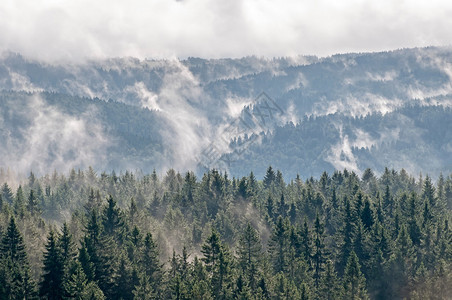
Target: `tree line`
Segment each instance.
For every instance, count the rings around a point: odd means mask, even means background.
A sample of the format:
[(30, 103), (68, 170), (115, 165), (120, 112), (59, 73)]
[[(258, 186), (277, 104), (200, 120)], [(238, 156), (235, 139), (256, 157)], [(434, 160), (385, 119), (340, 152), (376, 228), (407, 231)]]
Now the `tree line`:
[(33, 173), (13, 191), (13, 183), (3, 182), (0, 193), (0, 299), (447, 299), (452, 293), (452, 235), (449, 227), (452, 205), (452, 176), (440, 176), (434, 183), (430, 176), (414, 178), (404, 170), (397, 171), (387, 169), (378, 177), (369, 168), (361, 175), (345, 170), (302, 180), (299, 176), (286, 182), (282, 173), (269, 166), (263, 179), (258, 181), (253, 173), (241, 178), (229, 178), (228, 174), (210, 170), (199, 179), (190, 171), (183, 175), (171, 169), (163, 175), (126, 172), (118, 175), (114, 172), (97, 174), (93, 169), (72, 171), (67, 175), (56, 173), (37, 178)]

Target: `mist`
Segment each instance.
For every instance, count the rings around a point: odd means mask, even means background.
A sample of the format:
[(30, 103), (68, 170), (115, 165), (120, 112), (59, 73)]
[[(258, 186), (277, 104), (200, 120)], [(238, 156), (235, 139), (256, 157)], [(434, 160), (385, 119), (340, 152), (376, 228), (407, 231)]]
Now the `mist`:
[(154, 1), (133, 0), (126, 3), (121, 1), (55, 1), (44, 0), (31, 3), (23, 0), (15, 1), (6, 0), (0, 4), (0, 50), (10, 50), (50, 62), (61, 61), (83, 61), (89, 59), (117, 57), (162, 58), (178, 57), (183, 58), (192, 56), (209, 58), (236, 57), (251, 55), (274, 57), (308, 54), (325, 56), (345, 52), (363, 52), (435, 45), (452, 45), (452, 38), (448, 29), (452, 24), (451, 18), (452, 4), (442, 0), (399, 2), (387, 0), (377, 2), (347, 0), (339, 3), (330, 1), (285, 1), (283, 6), (278, 2), (253, 0), (245, 3), (239, 1), (220, 2), (208, 0)]
[(96, 111), (94, 107), (77, 116), (66, 114), (56, 107), (48, 104), (37, 94), (27, 96), (22, 99), (9, 99), (9, 104), (3, 103), (0, 107), (0, 123), (2, 142), (0, 149), (1, 163), (3, 168), (12, 168), (17, 175), (27, 175), (31, 171), (41, 175), (49, 173), (55, 170), (62, 172), (74, 168), (86, 168), (91, 165), (101, 169), (106, 167), (106, 157), (108, 150), (114, 139), (108, 135), (102, 125), (96, 121)]

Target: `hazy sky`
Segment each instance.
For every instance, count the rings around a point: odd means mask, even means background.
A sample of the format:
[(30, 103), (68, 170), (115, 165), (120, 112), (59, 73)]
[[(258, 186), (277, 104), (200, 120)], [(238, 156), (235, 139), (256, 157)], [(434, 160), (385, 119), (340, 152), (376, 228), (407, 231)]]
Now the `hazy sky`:
[(418, 47), (432, 45), (452, 45), (452, 0), (407, 1), (399, 0), (291, 0), (287, 1), (263, 0), (121, 0), (1, 0), (0, 5), (0, 51), (10, 50), (30, 57), (48, 60), (78, 60), (86, 58), (134, 56), (141, 58), (183, 57), (192, 56), (211, 58), (226, 57), (239, 57), (253, 54), (267, 57), (303, 54), (313, 54), (323, 56), (337, 53), (388, 50), (406, 47)]

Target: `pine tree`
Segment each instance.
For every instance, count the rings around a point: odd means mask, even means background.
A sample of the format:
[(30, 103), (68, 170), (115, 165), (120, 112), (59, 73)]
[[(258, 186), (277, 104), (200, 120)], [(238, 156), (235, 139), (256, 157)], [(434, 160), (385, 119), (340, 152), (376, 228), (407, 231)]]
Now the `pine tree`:
[(417, 212), (415, 195), (413, 193), (410, 197), (409, 202), (409, 206), (408, 225), (408, 229), (410, 237), (413, 243), (418, 246), (420, 245), (421, 237), (421, 233), (417, 218)]
[(267, 214), (270, 222), (273, 222), (275, 218), (274, 211), (275, 211), (273, 198), (272, 198), (270, 193), (269, 193), (267, 198), (266, 207)]
[(35, 283), (30, 274), (30, 269), (23, 238), (17, 227), (14, 217), (11, 217), (9, 224), (3, 236), (0, 247), (0, 265), (4, 266), (6, 272), (1, 276), (6, 284), (3, 288), (6, 295), (14, 295), (18, 299), (35, 299), (37, 295)]
[(350, 203), (347, 196), (345, 196), (344, 199), (343, 228), (342, 226), (339, 236), (340, 243), (340, 250), (338, 259), (337, 264), (337, 269), (339, 274), (343, 274), (350, 254), (353, 249), (353, 236), (354, 232), (353, 221), (353, 217), (351, 212)]
[(97, 211), (96, 199), (93, 188), (90, 188), (89, 191), (88, 199), (85, 205), (84, 206), (86, 215), (89, 216), (93, 210), (95, 210)]
[(63, 282), (64, 270), (61, 253), (57, 243), (58, 238), (55, 234), (53, 230), (51, 230), (48, 235), (46, 247), (46, 252), (44, 253), (43, 268), (43, 277), (40, 286), (40, 296), (50, 300), (62, 299), (63, 295)]
[(61, 234), (58, 241), (58, 246), (61, 252), (61, 257), (63, 266), (65, 269), (69, 268), (72, 264), (76, 257), (76, 252), (75, 247), (76, 247), (73, 241), (73, 239), (68, 227), (67, 223), (65, 222), (62, 227)]
[[(89, 257), (89, 261), (92, 263), (94, 274), (94, 278), (105, 296), (109, 299), (112, 295), (113, 283), (113, 276), (114, 272), (113, 267), (114, 260), (113, 243), (110, 236), (102, 232), (102, 227), (96, 212), (93, 210), (85, 230), (84, 244), (83, 246), (86, 250), (87, 255), (84, 259)], [(90, 270), (86, 263), (81, 263), (88, 278)]]
[(30, 190), (29, 196), (28, 198), (27, 209), (30, 214), (33, 215), (39, 214), (40, 211), (37, 199), (35, 195), (34, 190)]
[(288, 260), (288, 252), (290, 248), (289, 237), (290, 228), (288, 219), (284, 219), (280, 216), (279, 216), (274, 227), (272, 235), (269, 242), (269, 249), (270, 257), (272, 261), (273, 265), (273, 269), (275, 273), (283, 272), (287, 270)]
[(114, 282), (114, 288), (113, 295), (114, 299), (133, 300), (134, 281), (133, 283), (132, 270), (128, 266), (131, 264), (123, 257), (120, 262), (118, 270), (118, 274)]
[(83, 294), (87, 287), (88, 281), (81, 264), (77, 261), (73, 261), (71, 268), (68, 271), (67, 279), (65, 281), (63, 285), (64, 289), (64, 299), (83, 299)]
[(123, 241), (123, 236), (124, 224), (120, 208), (116, 206), (116, 202), (110, 194), (107, 200), (107, 205), (104, 209), (102, 217), (103, 233), (110, 237), (116, 241), (121, 245)]
[(432, 182), (430, 177), (427, 175), (424, 181), (423, 189), (422, 194), (422, 198), (428, 202), (429, 206), (433, 209), (437, 208), (436, 207), (437, 201), (435, 193), (435, 188)]
[(274, 281), (275, 283), (273, 290), (274, 290), (273, 294), (274, 292), (275, 299), (287, 299), (287, 300), (300, 298), (300, 296), (297, 288), (294, 283), (287, 278), (282, 271), (275, 275)]
[(362, 271), (366, 276), (368, 275), (367, 264), (369, 257), (369, 255), (367, 247), (368, 242), (367, 239), (367, 235), (361, 220), (357, 221), (356, 231), (353, 243), (353, 250), (357, 256), (359, 262), (362, 267)]
[(238, 262), (242, 272), (247, 280), (251, 288), (254, 290), (257, 284), (257, 274), (259, 270), (262, 253), (262, 247), (260, 239), (258, 234), (256, 230), (252, 227), (250, 223), (248, 223), (240, 238), (237, 253), (238, 251)]
[(144, 244), (142, 249), (141, 260), (141, 266), (143, 271), (147, 278), (149, 278), (153, 291), (159, 296), (161, 292), (162, 272), (162, 267), (159, 261), (159, 254), (158, 250), (157, 245), (154, 241), (151, 233), (147, 233), (144, 240)]
[(203, 245), (201, 251), (204, 256), (202, 259), (206, 265), (207, 270), (210, 274), (212, 294), (213, 298), (229, 298), (231, 293), (231, 259), (229, 251), (222, 243), (218, 233), (213, 228), (211, 234)]
[(334, 269), (334, 265), (331, 260), (328, 260), (326, 264), (326, 268), (324, 273), (322, 275), (319, 287), (318, 286), (317, 293), (318, 299), (333, 300), (342, 298), (342, 287), (336, 273)]
[(278, 211), (278, 216), (282, 216), (280, 217), (285, 218), (287, 217), (287, 212), (289, 207), (286, 203), (285, 200), (284, 195), (285, 194), (281, 193), (281, 197), (280, 200), (278, 204), (278, 208), (277, 213)]
[(365, 197), (364, 203), (364, 207), (361, 214), (361, 219), (363, 224), (367, 230), (370, 230), (374, 222), (373, 216), (373, 212), (371, 208), (369, 198), (367, 197)]
[(135, 286), (135, 288), (133, 292), (134, 298), (134, 299), (139, 300), (146, 300), (155, 299), (155, 293), (150, 282), (150, 278), (144, 273), (140, 273), (142, 274), (139, 277), (139, 284)]
[(88, 281), (94, 281), (94, 266), (93, 262), (92, 262), (85, 245), (83, 242), (82, 246), (79, 251), (78, 260)]
[(314, 225), (314, 233), (313, 231), (314, 236), (312, 256), (312, 260), (314, 271), (315, 288), (319, 287), (321, 275), (324, 270), (324, 265), (326, 261), (326, 253), (324, 239), (324, 224), (321, 223), (319, 215), (317, 213), (316, 219)]
[(14, 203), (14, 213), (22, 218), (24, 215), (25, 198), (24, 197), (22, 186), (20, 185), (17, 190), (16, 193), (16, 195)]
[(303, 226), (299, 232), (300, 240), (300, 251), (301, 255), (306, 262), (310, 265), (311, 261), (312, 247), (312, 239), (311, 232), (308, 225), (307, 220), (305, 217), (304, 221)]
[(269, 166), (266, 172), (266, 174), (263, 180), (264, 185), (267, 189), (271, 187), (271, 185), (275, 182), (276, 178), (275, 174), (272, 167), (270, 166)]
[(350, 254), (344, 274), (344, 299), (368, 299), (364, 274), (361, 273), (357, 255), (352, 251)]
[(12, 205), (14, 200), (14, 196), (13, 193), (7, 183), (5, 182), (2, 187), (1, 193), (2, 193), (4, 201), (10, 205)]

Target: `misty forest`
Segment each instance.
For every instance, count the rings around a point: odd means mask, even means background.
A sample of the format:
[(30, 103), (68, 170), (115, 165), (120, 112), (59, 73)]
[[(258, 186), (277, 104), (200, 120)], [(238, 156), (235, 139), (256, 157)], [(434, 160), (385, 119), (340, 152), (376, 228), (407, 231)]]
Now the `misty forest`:
[(232, 59), (152, 59), (118, 58), (45, 62), (9, 51), (0, 55), (0, 299), (392, 299), (451, 299), (452, 289), (452, 52), (451, 47), (425, 47), (374, 53), (349, 53), (325, 57), (307, 56), (264, 58), (253, 56)]
[(248, 176), (232, 178), (226, 173), (211, 170), (198, 178), (193, 172), (181, 174), (172, 169), (160, 176), (155, 171), (150, 174), (135, 172), (97, 174), (92, 168), (48, 175), (39, 177), (32, 173), (22, 184), (7, 182), (9, 171), (1, 171), (0, 216), (1, 246), (0, 299), (334, 299), (445, 299), (452, 294), (452, 232), (449, 224), (452, 206), (452, 177), (440, 175), (435, 181), (428, 176), (413, 177), (404, 170), (386, 169), (377, 177), (371, 169), (366, 169), (361, 176), (346, 169), (303, 180), (298, 176), (287, 181), (279, 170), (268, 167), (262, 180), (258, 180), (251, 171)]

